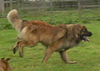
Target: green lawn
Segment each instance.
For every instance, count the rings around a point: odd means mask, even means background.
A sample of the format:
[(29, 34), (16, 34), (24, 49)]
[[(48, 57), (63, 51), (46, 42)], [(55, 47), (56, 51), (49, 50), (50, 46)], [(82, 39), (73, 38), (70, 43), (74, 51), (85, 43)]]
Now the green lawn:
[[(45, 47), (41, 44), (40, 43), (36, 46), (33, 48), (29, 47), (25, 47), (24, 50), (24, 58), (20, 58), (18, 52), (14, 55), (12, 52), (12, 48), (15, 44), (17, 35), (17, 33), (8, 22), (7, 19), (3, 18), (0, 18), (0, 58), (5, 57), (10, 57), (11, 59), (10, 64), (13, 69), (13, 71), (100, 71), (100, 19), (98, 18), (94, 20), (90, 21), (87, 19), (79, 21), (77, 15), (78, 14), (74, 11), (71, 12), (73, 13), (62, 11), (62, 13), (57, 12), (53, 14), (56, 15), (52, 18), (55, 18), (52, 20), (54, 24), (69, 23), (77, 23), (85, 25), (92, 33), (93, 31), (93, 35), (94, 36), (90, 37), (90, 42), (83, 42), (78, 46), (67, 51), (69, 55), (70, 60), (78, 61), (77, 62), (77, 64), (66, 64), (60, 59), (60, 55), (58, 53), (54, 53), (51, 57), (47, 63), (48, 64), (44, 64), (41, 62), (43, 58), (45, 50)], [(31, 16), (32, 13), (28, 14), (25, 13), (21, 14), (24, 19), (26, 19), (30, 20), (35, 19), (44, 20), (50, 23), (51, 23), (51, 18), (53, 17), (48, 17), (53, 15), (49, 14), (47, 15), (43, 15), (40, 17), (36, 16), (38, 17)], [(87, 24), (82, 24), (85, 23)]]

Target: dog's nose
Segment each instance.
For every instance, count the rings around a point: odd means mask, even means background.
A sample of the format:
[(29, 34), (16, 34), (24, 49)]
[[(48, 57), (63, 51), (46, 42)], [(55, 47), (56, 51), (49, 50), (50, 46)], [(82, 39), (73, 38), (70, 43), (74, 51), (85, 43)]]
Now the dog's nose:
[(89, 32), (89, 36), (92, 36), (93, 35), (92, 32)]

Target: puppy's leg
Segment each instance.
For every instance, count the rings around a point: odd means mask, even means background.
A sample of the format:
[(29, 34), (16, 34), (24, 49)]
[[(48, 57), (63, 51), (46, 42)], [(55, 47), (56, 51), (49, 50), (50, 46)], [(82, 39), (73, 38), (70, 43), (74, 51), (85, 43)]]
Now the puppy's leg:
[(77, 62), (75, 61), (71, 61), (68, 59), (68, 55), (67, 55), (66, 51), (61, 51), (59, 52), (61, 56), (61, 59), (66, 63), (73, 64)]

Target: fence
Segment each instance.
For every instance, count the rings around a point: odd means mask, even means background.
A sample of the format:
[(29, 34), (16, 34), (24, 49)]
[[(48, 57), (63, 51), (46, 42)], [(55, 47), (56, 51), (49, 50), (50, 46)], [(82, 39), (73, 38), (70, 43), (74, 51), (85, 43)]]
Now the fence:
[(77, 15), (80, 19), (83, 18), (87, 18), (96, 17), (100, 16), (99, 11), (100, 13), (100, 0), (0, 0), (0, 12), (1, 16), (7, 16), (5, 15), (9, 12), (8, 11), (14, 8), (17, 8), (20, 12), (24, 10), (25, 11), (33, 11), (35, 14), (36, 16), (36, 10), (38, 15), (40, 13), (38, 12), (42, 13), (39, 11), (43, 11), (45, 12), (43, 13), (48, 13), (44, 11), (49, 11), (50, 13), (52, 10), (53, 14), (52, 12), (51, 15), (52, 17), (56, 12), (60, 11), (61, 14), (61, 12), (63, 13), (62, 18), (66, 13), (70, 13), (68, 14), (71, 15), (75, 12), (77, 12), (77, 13), (76, 17)]

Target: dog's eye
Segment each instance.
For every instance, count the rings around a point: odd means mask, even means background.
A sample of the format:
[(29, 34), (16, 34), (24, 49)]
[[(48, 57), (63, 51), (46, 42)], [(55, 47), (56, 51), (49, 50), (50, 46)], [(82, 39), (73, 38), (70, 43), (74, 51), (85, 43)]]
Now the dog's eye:
[(85, 32), (85, 29), (82, 29), (81, 32)]

